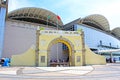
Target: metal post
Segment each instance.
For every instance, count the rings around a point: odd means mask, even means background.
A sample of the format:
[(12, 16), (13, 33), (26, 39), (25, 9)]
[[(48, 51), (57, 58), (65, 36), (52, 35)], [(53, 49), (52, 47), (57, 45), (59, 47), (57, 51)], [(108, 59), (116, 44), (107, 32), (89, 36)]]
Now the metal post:
[(10, 0), (6, 0), (6, 20), (8, 17), (7, 18), (8, 15), (8, 1)]
[(36, 31), (36, 52), (35, 57), (36, 61), (35, 59), (35, 65), (38, 66), (39, 66), (39, 38), (40, 34), (40, 30), (39, 28), (38, 30), (39, 26)]
[(114, 62), (113, 61), (113, 56), (111, 52), (110, 54), (110, 63)]
[(86, 58), (85, 55), (86, 57), (85, 50), (85, 45), (84, 41), (85, 43), (84, 38), (84, 32), (82, 30), (81, 34), (82, 42), (82, 54), (83, 66), (87, 65), (86, 64)]
[[(57, 62), (59, 62), (58, 50), (58, 42), (57, 45)], [(57, 20), (57, 32), (58, 30), (58, 18)]]
[(47, 18), (47, 28), (48, 26), (48, 16)]

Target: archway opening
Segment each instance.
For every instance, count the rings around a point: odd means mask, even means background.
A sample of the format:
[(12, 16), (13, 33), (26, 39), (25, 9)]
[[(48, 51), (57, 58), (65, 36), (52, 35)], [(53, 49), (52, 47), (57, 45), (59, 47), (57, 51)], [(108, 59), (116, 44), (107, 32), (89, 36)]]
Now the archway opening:
[(48, 55), (48, 66), (69, 66), (69, 49), (67, 45), (63, 43), (59, 42), (51, 46), (50, 51)]
[(48, 66), (55, 66), (53, 67), (60, 66), (71, 66), (72, 64), (73, 59), (72, 58), (72, 50), (73, 50), (71, 45), (69, 41), (64, 40), (60, 39), (58, 39), (51, 41), (51, 42), (48, 47), (48, 51), (47, 55), (48, 53), (48, 58), (46, 59), (48, 59), (47, 63), (48, 61)]

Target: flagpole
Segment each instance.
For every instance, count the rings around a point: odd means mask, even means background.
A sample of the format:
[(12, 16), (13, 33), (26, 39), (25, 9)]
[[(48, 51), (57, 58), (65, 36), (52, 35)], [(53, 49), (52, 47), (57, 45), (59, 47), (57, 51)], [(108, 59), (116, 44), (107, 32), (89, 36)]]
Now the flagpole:
[(58, 29), (58, 18), (57, 20), (57, 31)]
[(47, 18), (47, 28), (48, 26), (48, 16)]
[[(57, 16), (57, 31), (59, 31), (59, 27), (58, 29), (59, 26), (58, 24), (58, 20), (60, 20), (60, 18), (57, 14), (56, 18)], [(59, 49), (58, 46), (58, 42), (57, 45), (57, 62), (59, 62), (58, 50)], [(58, 66), (58, 65), (57, 64), (57, 66)]]
[[(57, 62), (59, 62), (59, 60), (58, 57), (59, 59), (58, 52), (58, 42), (57, 44)], [(57, 32), (58, 30), (58, 18), (57, 20)]]
[(47, 15), (47, 28), (48, 26), (48, 20), (50, 19), (50, 15)]

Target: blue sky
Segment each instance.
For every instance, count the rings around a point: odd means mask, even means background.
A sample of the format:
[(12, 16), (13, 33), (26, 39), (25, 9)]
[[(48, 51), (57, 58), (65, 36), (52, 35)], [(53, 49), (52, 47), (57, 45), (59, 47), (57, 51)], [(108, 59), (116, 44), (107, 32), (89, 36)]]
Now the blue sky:
[(104, 16), (108, 19), (111, 29), (116, 28), (114, 27), (119, 27), (120, 25), (120, 8), (119, 10), (120, 6), (120, 0), (9, 0), (9, 11), (11, 11), (19, 8), (28, 7), (34, 7), (43, 8), (53, 12), (61, 17), (62, 20), (64, 24), (65, 24), (73, 20), (81, 17), (82, 18), (92, 14), (100, 14)]

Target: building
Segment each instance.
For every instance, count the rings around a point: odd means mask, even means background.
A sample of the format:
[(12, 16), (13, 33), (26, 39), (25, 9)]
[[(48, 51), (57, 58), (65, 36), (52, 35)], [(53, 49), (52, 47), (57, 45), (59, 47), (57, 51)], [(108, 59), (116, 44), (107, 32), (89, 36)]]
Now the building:
[[(72, 22), (68, 23), (69, 24), (64, 25), (64, 30), (68, 30), (73, 31), (81, 30), (81, 28), (84, 32), (85, 36), (85, 44), (87, 44), (90, 48), (92, 51), (97, 52), (95, 53), (100, 54), (106, 56), (108, 58), (110, 58), (110, 53), (109, 51), (106, 53), (103, 52), (103, 53), (96, 53), (98, 52), (101, 50), (107, 50), (116, 49), (120, 49), (120, 32), (119, 34), (120, 29), (119, 27), (112, 30), (110, 30), (109, 22), (108, 21), (104, 16), (96, 14), (93, 15), (90, 15), (84, 18), (77, 19)], [(120, 52), (114, 52), (112, 53), (114, 57), (114, 59), (115, 57), (117, 61), (120, 61)]]
[[(3, 55), (0, 57), (7, 57), (11, 58), (14, 55), (19, 55), (25, 52), (32, 46), (36, 47), (37, 41), (36, 35), (38, 26), (40, 26), (41, 29), (48, 30), (58, 30), (58, 29), (62, 31), (77, 31), (82, 30), (84, 31), (85, 39), (85, 44), (88, 45), (89, 48), (97, 54), (103, 55), (109, 58), (110, 57), (110, 53), (97, 53), (101, 50), (119, 49), (120, 47), (120, 38), (119, 31), (120, 33), (120, 28), (116, 28), (112, 30), (110, 30), (109, 22), (108, 21), (104, 16), (97, 14), (91, 15), (84, 18), (80, 18), (73, 21), (69, 23), (64, 25), (61, 19), (59, 19), (59, 16), (52, 12), (41, 8), (30, 7), (22, 8), (12, 11), (7, 14), (7, 7), (8, 1), (0, 0), (0, 15), (2, 15), (2, 17), (0, 20), (3, 24), (2, 25), (0, 24), (2, 26), (0, 30), (2, 30), (0, 34), (1, 39), (0, 42), (0, 46), (1, 50), (0, 55)], [(68, 46), (62, 43), (58, 43), (51, 46), (50, 52), (51, 51), (48, 58), (55, 59), (59, 56), (62, 59), (68, 59), (66, 58), (70, 55), (66, 54), (69, 53)], [(112, 53), (114, 57), (115, 57), (117, 61), (120, 61), (120, 53), (118, 52), (114, 53)], [(6, 15), (6, 19), (5, 21), (5, 17)], [(6, 25), (5, 23), (6, 20)], [(57, 55), (55, 54), (58, 53)]]
[(5, 24), (6, 17), (7, 13), (6, 15), (7, 12), (8, 0), (0, 0), (0, 58), (2, 53), (3, 53), (3, 48), (4, 38)]

